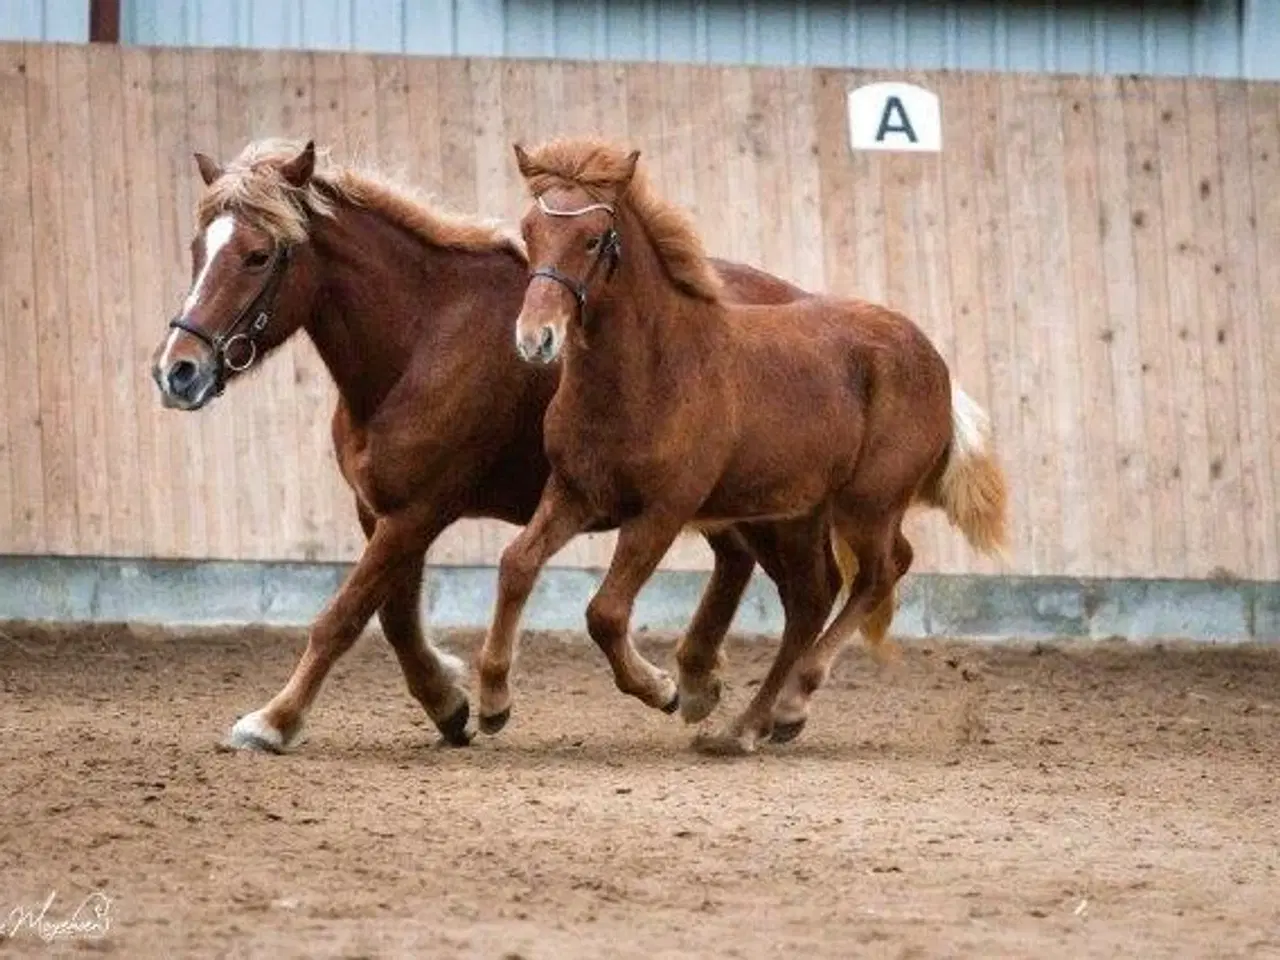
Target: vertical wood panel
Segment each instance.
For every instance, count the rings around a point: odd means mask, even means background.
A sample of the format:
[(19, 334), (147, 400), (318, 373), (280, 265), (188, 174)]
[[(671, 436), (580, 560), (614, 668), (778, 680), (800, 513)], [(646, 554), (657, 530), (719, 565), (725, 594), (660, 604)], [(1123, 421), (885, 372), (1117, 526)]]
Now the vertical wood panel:
[(441, 160), (442, 138), (440, 113), (442, 106), (438, 80), (439, 72), (437, 61), (425, 58), (407, 58), (405, 62), (405, 100), (401, 107), (408, 124), (408, 144), (405, 151), (414, 180), (438, 202), (444, 194), (443, 175)]
[(138, 385), (146, 386), (146, 369), (137, 365), (130, 312), (133, 296), (126, 262), (131, 256), (127, 192), (119, 187), (126, 182), (126, 142), (121, 47), (112, 45), (88, 47), (88, 72), (91, 95), (91, 141), (93, 145), (92, 196), (95, 230), (95, 260), (99, 264), (96, 312), (101, 338), (100, 364), (104, 383), (100, 428), (105, 463), (103, 493), (107, 508), (106, 545), (113, 555), (137, 555), (147, 550), (141, 503), (144, 480), (140, 467), (137, 419)]
[(782, 109), (786, 124), (786, 140), (782, 148), (786, 159), (792, 222), (793, 262), (794, 275), (789, 278), (808, 290), (820, 290), (825, 286), (822, 244), (822, 214), (820, 204), (819, 136), (811, 95), (811, 83), (808, 71), (792, 69), (782, 73)]
[(474, 173), (472, 179), (471, 209), (489, 211), (494, 215), (507, 215), (507, 167), (511, 150), (506, 135), (504, 110), (507, 91), (504, 87), (502, 65), (495, 61), (477, 60), (471, 62), (469, 74), (473, 106), (473, 140)]
[(1196, 201), (1192, 211), (1196, 241), (1195, 281), (1199, 296), (1200, 311), (1191, 324), (1192, 333), (1198, 332), (1203, 351), (1208, 447), (1209, 491), (1214, 508), (1212, 523), (1217, 534), (1213, 563), (1223, 571), (1236, 575), (1250, 568), (1245, 527), (1253, 522), (1245, 515), (1240, 444), (1234, 344), (1230, 320), (1230, 298), (1223, 264), (1226, 256), (1223, 227), (1222, 196), (1225, 188), (1218, 156), (1218, 118), (1214, 87), (1203, 83), (1187, 83), (1186, 92), (1190, 138), (1190, 178)]
[(1076, 353), (1068, 359), (1079, 371), (1076, 408), (1065, 412), (1075, 418), (1074, 429), (1080, 434), (1086, 469), (1087, 486), (1083, 503), (1076, 505), (1081, 514), (1086, 515), (1091, 528), (1089, 561), (1085, 573), (1101, 577), (1119, 568), (1116, 537), (1124, 522), (1119, 503), (1114, 411), (1115, 405), (1109, 344), (1112, 338), (1099, 221), (1101, 208), (1097, 145), (1094, 120), (1095, 96), (1092, 84), (1082, 78), (1065, 78), (1061, 82), (1063, 145), (1068, 229), (1071, 259), (1067, 278), (1075, 306), (1074, 324)]
[(1276, 570), (1277, 540), (1280, 533), (1269, 465), (1269, 432), (1266, 396), (1268, 373), (1264, 354), (1263, 313), (1257, 290), (1258, 266), (1256, 237), (1260, 233), (1251, 183), (1249, 106), (1246, 85), (1236, 82), (1218, 82), (1218, 143), (1224, 183), (1223, 206), (1226, 253), (1224, 265), (1233, 327), (1227, 336), (1235, 349), (1245, 525), (1250, 570)]
[[(793, 227), (791, 196), (792, 182), (788, 169), (788, 134), (785, 110), (784, 71), (777, 69), (761, 69), (748, 76), (750, 104), (742, 133), (748, 155), (753, 158), (755, 203), (743, 203), (751, 194), (740, 197), (737, 205), (746, 212), (747, 226), (754, 233), (757, 258), (754, 265), (789, 280), (794, 280), (797, 273), (795, 262), (798, 252)], [(746, 192), (748, 187), (745, 183), (741, 189)]]
[(5, 430), (0, 435), (7, 452), (0, 460), (0, 528), (5, 533), (1, 549), (34, 554), (50, 549), (45, 523), (45, 475), (41, 423), (46, 411), (41, 394), (33, 200), (34, 170), (29, 162), (34, 145), (28, 114), (29, 87), (33, 82), (28, 50), (20, 44), (0, 44), (0, 171), (0, 249), (0, 323), (3, 327), (0, 362), (0, 400), (4, 405)]
[(1188, 173), (1190, 167), (1189, 134), (1184, 82), (1180, 80), (1159, 81), (1154, 89), (1158, 147), (1155, 160), (1160, 174), (1159, 206), (1163, 217), (1163, 249), (1168, 320), (1165, 333), (1169, 349), (1169, 367), (1164, 376), (1177, 426), (1179, 457), (1169, 482), (1179, 500), (1185, 533), (1183, 576), (1207, 576), (1213, 568), (1215, 512), (1210, 486), (1204, 362), (1199, 331), (1195, 321), (1202, 309), (1196, 282), (1196, 233), (1194, 188)]
[(1151, 81), (1127, 78), (1122, 80), (1127, 148), (1129, 195), (1128, 216), (1133, 244), (1137, 289), (1139, 358), (1137, 373), (1141, 383), (1145, 421), (1144, 443), (1147, 491), (1154, 522), (1152, 532), (1154, 575), (1179, 576), (1184, 569), (1186, 556), (1183, 512), (1178, 486), (1181, 454), (1173, 404), (1168, 339), (1168, 289), (1164, 261), (1164, 233), (1160, 194), (1160, 166)]
[(1099, 80), (1099, 95), (1095, 104), (1095, 133), (1098, 143), (1101, 198), (1098, 229), (1103, 239), (1103, 260), (1109, 321), (1102, 335), (1110, 350), (1115, 401), (1116, 445), (1121, 512), (1126, 521), (1116, 532), (1124, 538), (1123, 569), (1153, 570), (1156, 562), (1153, 543), (1153, 514), (1147, 467), (1146, 418), (1140, 370), (1142, 361), (1138, 325), (1139, 308), (1129, 195), (1129, 169), (1122, 89), (1117, 78)]
[(1031, 568), (1027, 528), (1031, 521), (1027, 504), (1034, 483), (1024, 468), (1022, 452), (1026, 441), (1022, 434), (1017, 374), (1012, 308), (1013, 297), (1006, 173), (1007, 161), (1003, 138), (1003, 110), (1000, 82), (996, 77), (972, 76), (969, 80), (971, 130), (977, 171), (975, 189), (976, 244), (983, 264), (982, 283), (990, 384), (990, 403), (988, 409), (994, 433), (1002, 447), (1002, 460), (1009, 478), (1011, 519), (1010, 554), (1019, 570)]
[(165, 321), (171, 306), (168, 264), (177, 257), (176, 243), (162, 243), (160, 193), (169, 182), (167, 165), (157, 162), (156, 113), (164, 105), (166, 118), (182, 116), (181, 101), (184, 89), (180, 73), (162, 77), (154, 68), (155, 52), (128, 48), (121, 49), (121, 85), (123, 96), (121, 135), (126, 145), (127, 170), (123, 181), (129, 255), (119, 262), (130, 294), (121, 329), (131, 328), (129, 339), (133, 352), (126, 371), (133, 384), (133, 417), (137, 443), (139, 529), (142, 535), (141, 554), (156, 551), (162, 543), (172, 548), (172, 525), (169, 519), (176, 494), (168, 461), (169, 448), (156, 412), (160, 400), (150, 375), (153, 353), (166, 335)]
[(597, 61), (594, 65), (596, 99), (597, 131), (601, 136), (612, 139), (626, 139), (630, 128), (628, 85), (631, 74), (631, 68), (607, 61)]
[(1056, 84), (1050, 77), (1038, 78), (1026, 96), (1033, 105), (1031, 134), (1037, 149), (1033, 175), (1042, 234), (1040, 272), (1043, 295), (1041, 311), (1033, 320), (1037, 354), (1045, 357), (1043, 391), (1047, 400), (1042, 433), (1048, 448), (1039, 452), (1052, 465), (1057, 483), (1046, 491), (1054, 506), (1049, 512), (1058, 544), (1049, 543), (1043, 554), (1045, 570), (1076, 575), (1088, 574), (1091, 533), (1086, 455), (1082, 440), (1076, 317), (1068, 279), (1071, 257), (1065, 177), (1061, 107)]
[[(985, 268), (974, 236), (977, 220), (980, 159), (975, 153), (973, 134), (982, 105), (973, 101), (967, 80), (959, 75), (947, 78), (938, 91), (943, 102), (943, 161), (941, 165), (945, 198), (945, 254), (950, 292), (949, 319), (953, 326), (951, 365), (952, 382), (959, 386), (985, 410), (990, 410), (992, 401), (987, 368), (986, 309), (981, 277)], [(972, 551), (958, 531), (949, 530), (945, 537), (954, 565), (947, 565), (948, 570), (992, 571), (997, 563)], [(1002, 457), (1009, 444), (1007, 438), (997, 438)]]
[(59, 103), (61, 90), (57, 46), (28, 46), (27, 117), (30, 145), (33, 248), (35, 252), (35, 322), (37, 331), (40, 409), (39, 418), (44, 473), (45, 549), (54, 554), (72, 554), (90, 547), (80, 544), (78, 534), (73, 362), (73, 331), (66, 298), (67, 254), (72, 244), (67, 241), (63, 213), (63, 179), (70, 174), (70, 162), (63, 160)]
[(440, 100), (440, 152), (442, 172), (441, 190), (446, 201), (459, 210), (479, 210), (476, 183), (479, 160), (476, 147), (480, 129), (474, 103), (476, 88), (472, 80), (477, 62), (469, 60), (440, 62), (437, 80)]
[(90, 100), (87, 47), (69, 45), (57, 47), (59, 149), (68, 160), (62, 181), (64, 315), (57, 320), (69, 333), (65, 356), (58, 361), (71, 371), (70, 401), (74, 433), (74, 487), (76, 491), (77, 548), (96, 554), (107, 552), (109, 544), (109, 516), (105, 410), (107, 398), (103, 377), (104, 338), (98, 312), (98, 269), (93, 166), (96, 162), (92, 131), (93, 105)]
[(685, 65), (677, 65), (659, 72), (657, 101), (635, 111), (654, 117), (659, 132), (652, 151), (662, 154), (664, 188), (671, 199), (687, 209), (695, 210), (696, 185), (695, 172), (694, 140), (690, 133), (693, 128), (692, 69)]
[[(846, 131), (845, 92), (849, 80), (846, 74), (831, 70), (813, 72), (811, 92), (816, 126), (827, 134), (819, 139), (818, 165), (823, 234), (824, 291), (879, 300), (883, 289), (883, 269), (871, 270), (861, 256), (858, 242), (860, 226), (876, 228), (876, 208), (880, 206), (878, 177), (873, 179), (873, 166), (867, 155), (851, 154), (844, 136), (832, 136), (831, 131)], [(876, 244), (881, 256), (882, 263), (882, 245)]]
[[(1280, 360), (1280, 84), (1254, 84), (1248, 90), (1249, 105), (1252, 185), (1256, 219), (1253, 233), (1257, 246), (1257, 295), (1261, 310), (1261, 359), (1266, 371), (1263, 378), (1266, 395), (1268, 436), (1264, 440), (1264, 447), (1269, 453), (1273, 512), (1280, 500), (1280, 381), (1277, 377), (1276, 365)], [(1272, 569), (1280, 564), (1274, 553), (1280, 550), (1280, 516), (1272, 512)]]
[(1015, 355), (1015, 377), (1008, 385), (1015, 393), (1024, 444), (1020, 485), (1027, 493), (1024, 542), (1032, 573), (1046, 573), (1053, 569), (1052, 554), (1061, 542), (1060, 487), (1056, 460), (1052, 452), (1055, 400), (1049, 362), (1051, 336), (1044, 322), (1054, 305), (1046, 288), (1043, 267), (1051, 251), (1041, 224), (1039, 186), (1044, 145), (1037, 140), (1037, 114), (1042, 107), (1039, 97), (1034, 95), (1039, 78), (1004, 78), (1000, 80), (1002, 117), (1004, 122), (1011, 275), (1014, 293), (1008, 342)]

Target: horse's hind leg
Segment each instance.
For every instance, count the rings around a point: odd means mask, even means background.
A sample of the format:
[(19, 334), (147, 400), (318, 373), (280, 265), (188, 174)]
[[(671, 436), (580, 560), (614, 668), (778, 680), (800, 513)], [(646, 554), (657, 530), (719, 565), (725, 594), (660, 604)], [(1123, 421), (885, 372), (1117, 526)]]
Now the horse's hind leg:
[[(396, 573), (389, 595), (377, 613), (384, 636), (395, 652), (411, 695), (420, 703), (447, 743), (454, 746), (465, 746), (471, 741), (467, 726), (469, 715), (469, 701), (463, 682), (467, 670), (462, 660), (433, 646), (422, 631), (420, 602), (427, 544), (422, 553), (407, 558)], [(373, 536), (376, 520), (367, 510), (358, 505), (361, 524), (367, 538)]]
[(718, 704), (722, 693), (722, 682), (717, 673), (723, 661), (722, 644), (754, 570), (755, 559), (734, 530), (705, 535), (714, 555), (714, 566), (705, 591), (689, 627), (677, 646), (676, 653), (681, 717), (687, 723), (697, 723), (708, 717)]
[[(893, 525), (892, 544), (887, 562), (880, 544), (887, 537), (871, 537), (855, 548), (859, 561), (859, 571), (842, 614), (817, 640), (794, 667), (775, 710), (772, 740), (786, 743), (800, 734), (806, 724), (812, 696), (826, 681), (846, 642), (852, 637), (854, 629), (847, 626), (837, 629), (841, 617), (850, 612), (845, 624), (852, 620), (851, 603), (860, 592), (872, 591), (870, 596), (858, 606), (869, 610), (860, 626), (873, 649), (888, 631), (895, 613), (895, 589), (897, 582), (910, 568), (913, 558), (912, 548), (900, 530), (900, 519)], [(862, 576), (866, 565), (864, 555), (875, 555), (884, 573), (874, 578)], [(841, 530), (855, 535), (847, 537), (853, 545), (858, 542), (854, 529), (846, 521)]]
[(305, 718), (333, 664), (348, 651), (375, 612), (384, 605), (402, 583), (406, 564), (425, 553), (427, 547), (454, 518), (448, 515), (436, 515), (422, 505), (412, 510), (380, 518), (357, 563), (338, 592), (312, 624), (306, 649), (286, 684), (267, 705), (238, 719), (226, 742), (230, 747), (280, 753), (297, 742)]
[(715, 753), (750, 753), (772, 729), (774, 705), (794, 665), (814, 641), (830, 610), (838, 585), (830, 575), (829, 537), (826, 516), (817, 515), (783, 525), (774, 525), (757, 549), (759, 557), (778, 585), (785, 616), (785, 623), (781, 643), (768, 672), (748, 705), (723, 734), (698, 740), (699, 749)]

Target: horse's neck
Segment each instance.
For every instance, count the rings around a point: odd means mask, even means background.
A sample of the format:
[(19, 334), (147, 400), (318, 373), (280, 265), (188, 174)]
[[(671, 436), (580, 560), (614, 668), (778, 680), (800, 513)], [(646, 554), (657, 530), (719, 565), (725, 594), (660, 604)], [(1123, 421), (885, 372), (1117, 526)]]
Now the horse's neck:
[(715, 351), (708, 349), (718, 317), (692, 316), (699, 308), (667, 285), (664, 278), (658, 284), (641, 288), (634, 277), (621, 274), (616, 279), (622, 281), (616, 294), (603, 300), (599, 314), (589, 318), (589, 327), (582, 342), (566, 358), (565, 376), (574, 378), (584, 395), (595, 399), (604, 411), (611, 411), (615, 416), (628, 410), (644, 410), (647, 417), (653, 413), (655, 402), (679, 402), (680, 383), (692, 367), (706, 367)]
[(439, 265), (451, 252), (429, 246), (371, 212), (341, 207), (335, 219), (317, 222), (312, 235), (321, 273), (317, 306), (305, 328), (331, 374), (343, 400), (359, 421), (370, 418), (406, 371), (418, 343), (452, 292), (451, 285), (430, 282), (441, 273)]

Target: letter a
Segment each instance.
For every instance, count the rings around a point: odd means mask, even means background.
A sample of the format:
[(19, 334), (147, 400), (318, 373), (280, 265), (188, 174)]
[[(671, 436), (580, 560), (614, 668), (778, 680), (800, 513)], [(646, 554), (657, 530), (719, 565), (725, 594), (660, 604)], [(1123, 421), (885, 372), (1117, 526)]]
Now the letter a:
[[(889, 133), (897, 133), (906, 134), (911, 143), (917, 143), (918, 139), (902, 102), (898, 96), (891, 96), (886, 99), (884, 109), (876, 135), (875, 142), (884, 142), (885, 136)], [(892, 119), (896, 111), (897, 121)]]

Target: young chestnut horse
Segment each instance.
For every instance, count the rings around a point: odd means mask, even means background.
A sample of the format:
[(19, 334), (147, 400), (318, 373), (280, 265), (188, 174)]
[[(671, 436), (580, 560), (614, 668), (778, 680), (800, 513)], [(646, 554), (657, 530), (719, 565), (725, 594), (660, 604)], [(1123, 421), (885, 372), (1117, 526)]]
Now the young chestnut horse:
[[(529, 275), (522, 245), (490, 224), (437, 213), (404, 190), (372, 176), (318, 164), (314, 146), (270, 140), (250, 144), (226, 168), (198, 153), (196, 162), (206, 188), (198, 203), (191, 289), (166, 338), (156, 349), (153, 373), (165, 406), (193, 412), (207, 405), (228, 383), (303, 328), (336, 382), (339, 395), (332, 422), (333, 443), (342, 474), (352, 489), (367, 546), (340, 590), (314, 623), (305, 652), (285, 686), (267, 705), (238, 719), (227, 742), (237, 747), (281, 752), (294, 742), (329, 670), (376, 612), (410, 689), (449, 743), (468, 743), (469, 698), (460, 683), (461, 664), (429, 643), (421, 630), (419, 602), (425, 552), (440, 533), (461, 517), (494, 517), (517, 525), (529, 522), (549, 471), (542, 444), (541, 418), (558, 382), (559, 370), (523, 364), (512, 347), (511, 328)], [(705, 695), (685, 702), (686, 719), (715, 707), (717, 651), (758, 560), (774, 580), (784, 577), (775, 543), (797, 535), (788, 525), (748, 524), (706, 535), (716, 558), (712, 577), (680, 648), (680, 659)], [(753, 302), (780, 302), (805, 296), (806, 292), (747, 266), (716, 262), (731, 294)], [(828, 551), (824, 585), (832, 604), (841, 580)], [(880, 641), (892, 618), (893, 603), (881, 610)]]
[(842, 644), (892, 593), (914, 557), (900, 525), (915, 502), (941, 507), (978, 550), (999, 552), (1005, 537), (1006, 486), (979, 407), (951, 383), (946, 363), (920, 329), (901, 314), (867, 302), (816, 296), (768, 306), (732, 304), (684, 214), (658, 197), (637, 167), (638, 156), (589, 137), (549, 142), (529, 153), (516, 145), (517, 164), (535, 201), (521, 222), (533, 271), (514, 330), (519, 351), (530, 362), (550, 363), (563, 353), (561, 383), (547, 410), (543, 434), (552, 472), (532, 520), (501, 557), (499, 595), (484, 653), (501, 663), (540, 567), (579, 532), (603, 521), (620, 529), (608, 574), (586, 610), (588, 629), (611, 663), (618, 687), (656, 705), (669, 695), (665, 676), (638, 654), (627, 635), (634, 599), (681, 530), (693, 524), (709, 530), (740, 521), (787, 521), (820, 530), (831, 520), (856, 559), (857, 576), (836, 618), (826, 627), (819, 537), (797, 538), (778, 557), (789, 573), (781, 589), (787, 620), (777, 657), (750, 703), (711, 747), (745, 752), (782, 727), (784, 739), (796, 733)]

